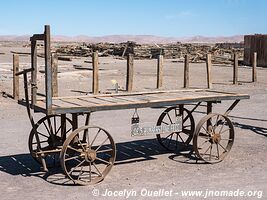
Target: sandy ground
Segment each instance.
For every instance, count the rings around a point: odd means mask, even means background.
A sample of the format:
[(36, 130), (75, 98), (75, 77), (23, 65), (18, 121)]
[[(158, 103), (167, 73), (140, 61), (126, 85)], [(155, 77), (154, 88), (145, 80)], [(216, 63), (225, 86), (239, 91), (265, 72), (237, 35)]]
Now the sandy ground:
[[(163, 190), (172, 192), (172, 196), (160, 196), (155, 199), (205, 199), (205, 197), (182, 197), (181, 193), (185, 190), (200, 191), (244, 191), (248, 196), (244, 197), (208, 197), (207, 199), (267, 199), (267, 176), (266, 172), (267, 166), (266, 156), (267, 148), (266, 142), (267, 130), (267, 69), (258, 68), (258, 83), (251, 83), (251, 69), (247, 67), (239, 67), (239, 78), (240, 84), (235, 86), (231, 84), (232, 66), (213, 66), (214, 89), (219, 90), (246, 93), (251, 96), (250, 100), (241, 101), (231, 114), (231, 120), (235, 123), (236, 139), (233, 147), (230, 153), (224, 161), (218, 164), (202, 164), (191, 162), (182, 151), (176, 154), (165, 151), (158, 143), (154, 136), (144, 137), (130, 137), (130, 122), (133, 110), (106, 111), (93, 113), (91, 123), (105, 128), (111, 133), (117, 145), (117, 155), (116, 164), (103, 182), (93, 186), (72, 186), (62, 173), (60, 167), (56, 168), (49, 173), (42, 173), (39, 166), (30, 156), (27, 145), (28, 137), (31, 127), (25, 108), (12, 99), (0, 96), (0, 183), (1, 199), (92, 199), (126, 199), (126, 196), (116, 197), (116, 191), (130, 191), (132, 195), (129, 199), (150, 199), (154, 197), (145, 196), (145, 190), (156, 191)], [(63, 96), (70, 95), (80, 95), (91, 91), (91, 84), (92, 70), (75, 70), (73, 64), (91, 68), (91, 64), (83, 62), (91, 58), (80, 58), (69, 62), (59, 61), (59, 95)], [(113, 58), (100, 58), (100, 84), (101, 92), (114, 92), (111, 80), (116, 79), (123, 90), (125, 86), (126, 61)], [(134, 90), (137, 91), (154, 89), (156, 84), (156, 60), (135, 60)], [(6, 53), (0, 56), (0, 91), (12, 93), (12, 56), (9, 50), (30, 51), (27, 48), (16, 47), (0, 47), (0, 52)], [(178, 89), (182, 87), (183, 81), (183, 64), (168, 60), (164, 60), (164, 89)], [(206, 88), (205, 64), (190, 64), (190, 87)], [(163, 108), (151, 109), (140, 109), (139, 114), (142, 120), (155, 123)], [(223, 113), (231, 103), (226, 101), (214, 106), (214, 112)], [(30, 56), (20, 56), (21, 66), (27, 68), (30, 60)], [(43, 82), (44, 76), (41, 72), (38, 76), (38, 86), (41, 93), (44, 87)], [(110, 197), (103, 197), (106, 189), (114, 194)], [(41, 70), (43, 67), (43, 60), (39, 58), (38, 62)], [(41, 118), (44, 114), (34, 114), (35, 120)], [(195, 117), (196, 123), (201, 118), (197, 113)], [(255, 196), (248, 197), (254, 192)], [(100, 196), (96, 196), (98, 191)]]

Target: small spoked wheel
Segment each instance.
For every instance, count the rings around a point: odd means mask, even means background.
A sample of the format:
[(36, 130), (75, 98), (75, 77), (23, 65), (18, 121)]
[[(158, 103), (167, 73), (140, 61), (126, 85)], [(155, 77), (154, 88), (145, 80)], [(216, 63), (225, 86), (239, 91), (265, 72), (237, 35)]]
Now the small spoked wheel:
[(116, 149), (115, 144), (110, 134), (105, 130), (99, 127), (95, 126), (84, 126), (73, 131), (66, 140), (63, 145), (62, 150), (60, 154), (60, 160), (62, 168), (65, 173), (75, 184), (86, 185), (94, 184), (102, 181), (109, 172), (114, 164), (116, 155)]
[(208, 163), (215, 163), (220, 162), (224, 159), (231, 149), (234, 141), (234, 128), (229, 118), (223, 115), (219, 114), (208, 114), (207, 116), (203, 117), (197, 125), (193, 140), (193, 147), (196, 154), (199, 158)]
[(181, 115), (182, 117), (182, 131), (180, 132), (174, 132), (166, 134), (157, 134), (157, 139), (160, 144), (166, 149), (170, 151), (176, 151), (183, 150), (190, 142), (193, 136), (193, 135), (195, 128), (195, 124), (194, 119), (190, 111), (182, 107), (170, 107), (165, 110), (160, 116), (157, 122), (157, 126), (165, 124), (166, 125), (174, 124), (176, 120), (177, 116)]
[[(37, 162), (41, 164), (41, 155), (45, 160), (47, 165), (49, 166), (54, 163), (55, 163), (56, 159), (56, 153), (58, 156), (64, 142), (66, 135), (71, 132), (72, 128), (72, 121), (67, 118), (62, 119), (61, 115), (50, 115), (44, 117), (37, 122), (34, 126), (30, 133), (28, 143), (29, 151), (32, 156)], [(42, 156), (42, 152), (45, 152)]]

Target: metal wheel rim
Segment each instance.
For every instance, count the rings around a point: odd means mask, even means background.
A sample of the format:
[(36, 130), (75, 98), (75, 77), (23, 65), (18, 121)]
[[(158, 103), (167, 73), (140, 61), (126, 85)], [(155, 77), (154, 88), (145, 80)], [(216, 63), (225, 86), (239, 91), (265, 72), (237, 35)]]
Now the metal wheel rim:
[[(195, 124), (194, 119), (190, 111), (185, 108), (183, 108), (183, 112), (182, 112), (184, 116), (183, 119), (183, 131), (178, 133), (172, 133), (163, 139), (161, 135), (162, 134), (156, 134), (158, 142), (166, 149), (166, 150), (171, 151), (183, 150), (190, 142), (192, 140), (194, 131), (195, 129)], [(176, 107), (171, 107), (166, 109), (160, 116), (157, 122), (157, 125), (161, 125), (163, 121), (163, 120), (167, 115), (167, 118), (171, 117), (169, 113), (173, 110), (177, 110), (173, 112), (175, 113), (173, 114), (179, 113), (179, 109), (181, 108), (174, 106)], [(172, 141), (173, 136), (175, 136), (175, 144), (173, 148), (171, 148)], [(188, 119), (190, 122), (190, 124), (185, 126), (184, 128), (184, 124)], [(181, 145), (179, 147), (178, 143), (179, 141)], [(166, 139), (166, 138), (170, 138), (171, 139)], [(181, 135), (182, 133), (183, 137)]]
[[(64, 172), (75, 184), (84, 185), (90, 185), (95, 184), (103, 180), (110, 171), (114, 164), (116, 156), (116, 147), (114, 142), (110, 134), (104, 129), (97, 126), (84, 126), (77, 129), (72, 132), (66, 140), (63, 145), (60, 155), (60, 161), (62, 168)], [(100, 135), (97, 135), (101, 132), (106, 136), (105, 140), (109, 142), (106, 145), (105, 142), (97, 146), (92, 145), (96, 142), (96, 138)], [(95, 150), (95, 160), (91, 161), (86, 156), (89, 152), (90, 148), (91, 149)], [(89, 130), (98, 129), (97, 134), (93, 136), (93, 138), (91, 141)], [(82, 132), (87, 135), (85, 141), (78, 139)], [(78, 160), (74, 167), (70, 167), (69, 161), (72, 161), (76, 159)], [(68, 155), (70, 150), (76, 151), (76, 155)], [(110, 156), (108, 160), (105, 160), (103, 157), (104, 154), (108, 154)], [(73, 175), (74, 172), (78, 173), (76, 169), (80, 168), (79, 175)], [(104, 145), (111, 146), (106, 149), (101, 149)], [(85, 173), (88, 166), (88, 175)], [(105, 166), (101, 168), (99, 166), (101, 164)], [(97, 177), (92, 177), (96, 175), (97, 173)], [(83, 180), (82, 181), (81, 176), (83, 176)], [(73, 150), (74, 147), (77, 150)]]
[[(49, 128), (49, 127), (48, 123), (44, 123), (48, 120), (48, 119), (62, 117), (59, 115), (50, 115), (42, 118), (38, 121), (32, 129), (29, 136), (28, 142), (28, 146), (30, 153), (33, 158), (37, 163), (41, 164), (41, 160), (37, 157), (36, 157), (35, 153), (37, 149), (36, 147), (34, 151), (33, 145), (37, 145), (36, 134), (35, 129), (38, 133), (38, 129), (42, 124), (45, 126)], [(62, 126), (61, 124), (60, 127), (56, 128), (54, 128), (58, 126), (56, 124), (55, 126), (55, 122), (53, 119), (51, 122), (53, 130), (53, 131), (56, 130), (57, 136), (61, 130)], [(68, 118), (66, 116), (66, 127), (68, 123), (69, 125), (69, 127), (72, 127), (72, 121)], [(48, 130), (45, 127), (45, 129), (47, 132), (45, 133), (41, 133), (42, 137), (50, 137), (47, 135)], [(71, 132), (71, 128), (67, 128), (66, 130), (66, 134)], [(45, 142), (43, 139), (42, 141), (39, 141), (43, 144), (41, 145), (44, 146)], [(63, 143), (65, 141), (62, 141), (62, 145)], [(39, 133), (38, 135), (40, 135)], [(47, 124), (45, 125), (44, 124)], [(49, 168), (49, 165), (48, 166)]]
[[(197, 125), (194, 135), (193, 142), (193, 147), (196, 154), (198, 158), (208, 163), (217, 163), (222, 161), (227, 155), (230, 151), (234, 142), (234, 128), (232, 123), (229, 118), (223, 115), (219, 114), (212, 113), (207, 115), (208, 116), (203, 117)], [(207, 121), (213, 118), (215, 119), (215, 123), (208, 127), (208, 131), (205, 126)]]

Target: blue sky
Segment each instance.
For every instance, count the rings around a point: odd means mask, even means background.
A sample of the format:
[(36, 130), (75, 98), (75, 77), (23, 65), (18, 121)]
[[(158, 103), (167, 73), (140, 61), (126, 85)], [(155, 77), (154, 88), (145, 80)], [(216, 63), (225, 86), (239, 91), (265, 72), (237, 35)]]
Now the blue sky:
[(20, 35), (38, 33), (42, 33), (44, 24), (51, 24), (52, 34), (73, 36), (78, 35), (100, 36), (118, 34), (148, 35), (171, 36), (175, 37), (201, 35), (208, 36), (227, 36), (240, 34), (257, 33), (267, 33), (267, 1), (265, 0), (41, 0), (2, 0), (0, 4), (0, 35)]

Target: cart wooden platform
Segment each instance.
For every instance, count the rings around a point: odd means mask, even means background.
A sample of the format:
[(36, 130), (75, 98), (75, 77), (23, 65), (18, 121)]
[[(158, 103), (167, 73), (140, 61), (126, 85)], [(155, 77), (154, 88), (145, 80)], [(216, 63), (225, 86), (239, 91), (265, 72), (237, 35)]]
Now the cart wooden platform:
[[(116, 156), (116, 146), (110, 133), (106, 130), (97, 126), (89, 125), (90, 115), (93, 112), (108, 110), (131, 109), (135, 109), (151, 107), (161, 107), (165, 109), (159, 117), (155, 127), (151, 128), (154, 132), (160, 144), (166, 149), (174, 152), (183, 148), (188, 147), (192, 139), (193, 147), (192, 151), (199, 159), (209, 163), (214, 163), (222, 161), (229, 152), (234, 142), (234, 127), (227, 115), (237, 105), (240, 100), (249, 98), (249, 95), (201, 89), (174, 90), (168, 91), (153, 91), (137, 92), (114, 94), (105, 94), (81, 96), (69, 97), (52, 97), (52, 73), (50, 55), (50, 38), (49, 29), (47, 26), (45, 33), (36, 35), (31, 38), (32, 46), (32, 67), (16, 74), (24, 76), (25, 100), (24, 105), (26, 105), (29, 117), (32, 125), (32, 129), (29, 136), (29, 149), (32, 156), (36, 161), (40, 163), (45, 171), (56, 161), (59, 160), (64, 172), (74, 183), (84, 185), (94, 184), (103, 180), (109, 172), (114, 164)], [(45, 72), (46, 82), (45, 98), (37, 99), (36, 76), (37, 69), (36, 60), (36, 40), (45, 40)], [(218, 114), (212, 113), (212, 104), (224, 101), (225, 100), (230, 100), (234, 101), (224, 114)], [(207, 114), (195, 126), (194, 111), (202, 104), (207, 104)], [(36, 112), (43, 112), (45, 116), (35, 123), (31, 110), (32, 109)], [(28, 81), (27, 73), (31, 72), (31, 101), (29, 100)], [(137, 115), (132, 117), (132, 126), (139, 127), (139, 117)], [(85, 119), (84, 126), (79, 127), (78, 119), (80, 115), (85, 115)], [(184, 106), (187, 104), (194, 104), (193, 108), (189, 110)], [(159, 130), (165, 130), (165, 132), (159, 132)]]

